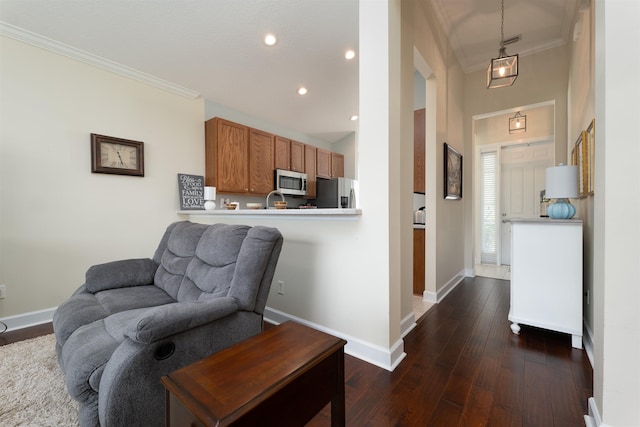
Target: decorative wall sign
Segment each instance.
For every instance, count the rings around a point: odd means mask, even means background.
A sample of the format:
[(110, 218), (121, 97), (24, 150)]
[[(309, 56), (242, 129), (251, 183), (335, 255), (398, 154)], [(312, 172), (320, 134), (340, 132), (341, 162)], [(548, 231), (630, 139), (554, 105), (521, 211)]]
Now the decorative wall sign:
[(144, 177), (144, 147), (143, 142), (111, 137), (91, 133), (91, 142), (92, 173), (101, 173), (127, 175)]
[(179, 197), (180, 201), (180, 210), (204, 210), (204, 177), (198, 175), (178, 174)]
[(454, 148), (446, 143), (444, 143), (444, 199), (457, 200), (462, 198), (462, 188), (463, 180), (462, 182), (463, 160), (462, 155), (457, 152)]

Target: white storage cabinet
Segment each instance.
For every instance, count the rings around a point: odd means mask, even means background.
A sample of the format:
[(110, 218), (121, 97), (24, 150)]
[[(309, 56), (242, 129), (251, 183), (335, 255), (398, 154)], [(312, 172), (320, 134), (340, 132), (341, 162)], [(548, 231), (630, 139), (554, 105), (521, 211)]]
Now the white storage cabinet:
[(572, 335), (572, 347), (582, 348), (583, 323), (582, 308), (583, 272), (582, 263), (583, 257), (582, 220), (558, 220), (541, 218), (539, 219), (511, 219), (511, 278), (510, 309), (508, 319), (512, 322), (511, 329), (517, 335), (520, 331), (520, 324), (529, 325)]

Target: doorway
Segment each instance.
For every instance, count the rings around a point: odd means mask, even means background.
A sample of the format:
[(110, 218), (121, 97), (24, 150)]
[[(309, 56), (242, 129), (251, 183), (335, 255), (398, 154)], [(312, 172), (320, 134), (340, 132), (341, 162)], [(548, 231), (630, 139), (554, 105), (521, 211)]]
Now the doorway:
[(416, 320), (435, 302), (436, 288), (435, 240), (436, 226), (436, 173), (437, 169), (436, 160), (436, 112), (437, 108), (436, 95), (436, 79), (431, 69), (417, 49), (414, 46), (414, 111), (424, 109), (424, 115), (421, 125), (424, 129), (420, 138), (424, 140), (421, 155), (425, 157), (420, 175), (421, 185), (415, 186), (413, 198), (415, 210), (425, 205), (425, 224), (414, 228), (414, 238), (416, 233), (422, 233), (424, 249), (420, 248), (420, 255), (423, 268), (421, 292), (414, 296), (414, 313)]
[[(505, 279), (509, 279), (511, 236), (510, 218), (534, 218), (540, 216), (541, 191), (545, 189), (545, 171), (547, 167), (553, 166), (555, 158), (555, 126), (554, 118), (555, 104), (551, 101), (544, 103), (473, 117), (474, 175), (473, 215), (474, 219), (474, 269), (476, 275)], [(517, 133), (510, 133), (507, 125), (510, 119), (517, 111), (528, 116), (526, 131)]]

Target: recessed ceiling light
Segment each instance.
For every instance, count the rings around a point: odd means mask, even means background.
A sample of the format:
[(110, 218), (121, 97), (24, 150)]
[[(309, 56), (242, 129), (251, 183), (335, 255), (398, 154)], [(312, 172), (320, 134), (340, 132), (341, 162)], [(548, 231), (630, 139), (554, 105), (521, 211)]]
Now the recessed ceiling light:
[(299, 89), (298, 87), (297, 93), (300, 95), (304, 95), (308, 92), (306, 88), (304, 87), (300, 87)]
[(351, 50), (347, 50), (345, 53), (345, 58), (348, 60), (353, 59), (355, 56), (355, 51)]
[(277, 39), (275, 35), (271, 34), (267, 34), (264, 38), (264, 43), (268, 46), (272, 46), (276, 44), (277, 43)]
[(358, 116), (356, 115), (352, 115), (350, 118), (351, 121), (355, 121), (358, 120)]

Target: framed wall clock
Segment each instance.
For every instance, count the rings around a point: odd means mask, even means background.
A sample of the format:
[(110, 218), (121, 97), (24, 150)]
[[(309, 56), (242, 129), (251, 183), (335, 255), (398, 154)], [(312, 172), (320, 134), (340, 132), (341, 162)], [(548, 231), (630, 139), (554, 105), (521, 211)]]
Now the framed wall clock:
[(92, 173), (100, 173), (126, 175), (144, 177), (144, 147), (143, 142), (124, 139), (95, 134), (91, 134), (91, 145)]

